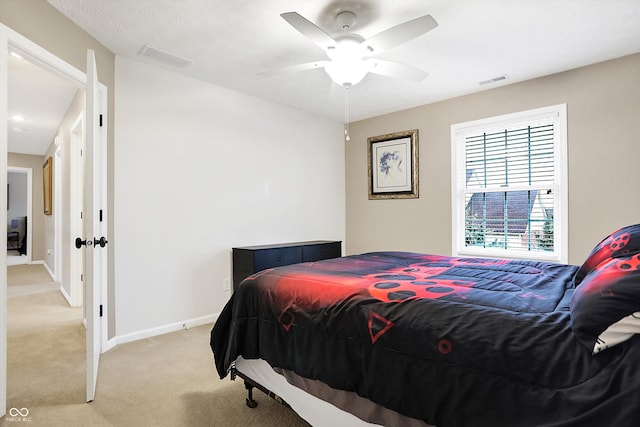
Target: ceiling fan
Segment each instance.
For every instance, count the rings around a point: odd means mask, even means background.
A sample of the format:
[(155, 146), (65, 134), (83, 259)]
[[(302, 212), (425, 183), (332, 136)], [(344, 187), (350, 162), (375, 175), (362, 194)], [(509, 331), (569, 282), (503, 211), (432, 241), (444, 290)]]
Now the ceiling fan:
[(437, 27), (439, 23), (430, 15), (425, 15), (387, 29), (367, 39), (350, 31), (356, 19), (356, 15), (350, 11), (342, 11), (336, 15), (337, 26), (345, 32), (333, 37), (322, 29), (296, 12), (283, 13), (280, 16), (297, 30), (326, 52), (329, 59), (300, 64), (287, 67), (274, 72), (267, 72), (261, 74), (273, 74), (283, 72), (294, 72), (320, 68), (324, 68), (335, 83), (348, 88), (360, 82), (368, 72), (394, 78), (399, 78), (417, 81), (423, 80), (428, 74), (411, 66), (372, 57), (411, 40)]

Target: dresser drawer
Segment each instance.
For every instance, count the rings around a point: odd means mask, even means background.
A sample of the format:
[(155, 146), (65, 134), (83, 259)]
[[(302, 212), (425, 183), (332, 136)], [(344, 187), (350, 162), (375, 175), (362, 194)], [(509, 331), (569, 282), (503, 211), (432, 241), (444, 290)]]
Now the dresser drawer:
[(275, 248), (256, 251), (254, 257), (254, 267), (255, 271), (260, 271), (269, 268), (283, 266), (302, 262), (302, 251), (300, 247), (285, 247), (281, 248)]
[(233, 289), (235, 291), (240, 283), (247, 277), (253, 274), (266, 269), (304, 262), (312, 262), (324, 259), (341, 257), (341, 241), (322, 241), (313, 241), (267, 245), (251, 246), (236, 248), (232, 248)]
[(326, 259), (341, 257), (341, 242), (331, 242), (329, 243), (316, 244), (306, 245), (302, 246), (302, 262), (311, 262)]

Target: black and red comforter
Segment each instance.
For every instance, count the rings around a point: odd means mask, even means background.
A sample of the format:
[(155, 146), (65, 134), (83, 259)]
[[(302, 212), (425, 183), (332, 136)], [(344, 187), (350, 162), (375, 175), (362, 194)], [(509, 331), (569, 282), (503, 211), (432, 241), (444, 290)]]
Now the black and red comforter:
[(295, 372), (298, 376), (319, 380), (334, 388), (354, 392), (382, 406), (438, 426), (640, 426), (640, 341), (637, 336), (596, 356), (578, 342), (571, 329), (569, 307), (576, 266), (530, 261), (459, 258), (399, 252), (379, 252), (265, 270), (243, 281), (221, 314), (210, 336), (217, 370), (222, 379), (237, 356), (265, 359), (272, 366)]

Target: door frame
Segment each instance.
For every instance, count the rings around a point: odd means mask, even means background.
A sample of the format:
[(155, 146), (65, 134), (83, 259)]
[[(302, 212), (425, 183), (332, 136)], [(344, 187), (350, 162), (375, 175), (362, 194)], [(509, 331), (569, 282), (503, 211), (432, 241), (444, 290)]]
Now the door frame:
[[(0, 93), (7, 93), (8, 87), (8, 58), (10, 48), (19, 51), (35, 63), (52, 72), (62, 76), (74, 82), (78, 87), (86, 89), (88, 75), (5, 25), (0, 23)], [(6, 262), (0, 262), (0, 282), (4, 283), (0, 288), (0, 418), (6, 414), (7, 382), (7, 291), (6, 283), (7, 275)], [(0, 99), (0, 223), (6, 223), (6, 214), (8, 122), (8, 102), (6, 96)], [(107, 251), (105, 250), (102, 258), (105, 262), (104, 271), (102, 275), (94, 281), (95, 292), (99, 294), (103, 308), (103, 315), (100, 322), (96, 323), (94, 333), (99, 335), (101, 344), (100, 353), (106, 351), (107, 345), (108, 316), (109, 310), (107, 304), (107, 282), (106, 271)], [(106, 86), (99, 84), (100, 102), (99, 108), (104, 114), (103, 126), (100, 133), (105, 147), (107, 139), (106, 130), (107, 93)], [(6, 259), (6, 233), (0, 233), (0, 259)], [(102, 182), (103, 188), (107, 186), (106, 167), (97, 179)], [(103, 148), (97, 155), (103, 156), (107, 148)], [(103, 225), (105, 234), (107, 225), (105, 221)], [(101, 161), (106, 164), (106, 156)]]
[(59, 138), (57, 135), (54, 142), (55, 148), (53, 156), (53, 176), (54, 194), (53, 199), (54, 225), (54, 246), (53, 277), (56, 282), (62, 284), (63, 280), (62, 273), (62, 266), (64, 257), (62, 241), (63, 219), (62, 210), (64, 199), (64, 193), (62, 190), (62, 148), (60, 145)]

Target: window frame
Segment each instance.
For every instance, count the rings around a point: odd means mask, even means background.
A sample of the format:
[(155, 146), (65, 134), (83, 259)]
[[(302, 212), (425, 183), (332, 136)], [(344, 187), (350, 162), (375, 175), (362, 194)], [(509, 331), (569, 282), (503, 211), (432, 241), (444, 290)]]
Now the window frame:
[[(452, 232), (452, 256), (466, 256), (521, 259), (531, 259), (564, 263), (568, 263), (568, 168), (567, 145), (567, 107), (565, 103), (455, 124), (451, 125)], [(521, 125), (524, 127), (551, 119), (554, 123), (554, 181), (552, 185), (554, 192), (554, 250), (547, 252), (530, 251), (514, 249), (471, 247), (465, 246), (465, 205), (466, 185), (465, 140), (467, 136), (484, 132), (490, 133)], [(508, 187), (508, 191), (515, 191), (538, 188), (534, 186), (520, 186)]]

